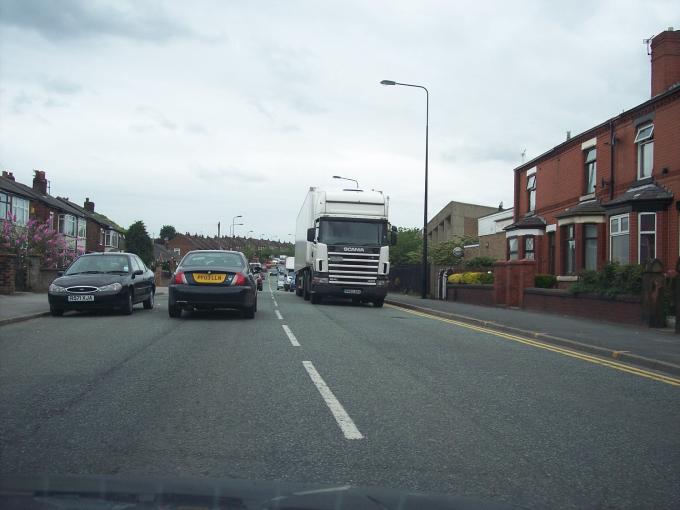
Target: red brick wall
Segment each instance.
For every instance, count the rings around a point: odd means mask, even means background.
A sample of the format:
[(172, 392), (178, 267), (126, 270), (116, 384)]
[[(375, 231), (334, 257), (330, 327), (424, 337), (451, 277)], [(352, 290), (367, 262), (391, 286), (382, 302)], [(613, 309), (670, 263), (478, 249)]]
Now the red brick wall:
[(10, 254), (0, 254), (0, 294), (13, 294), (15, 291), (15, 256)]
[(642, 324), (641, 305), (639, 301), (629, 300), (612, 300), (581, 296), (576, 297), (565, 291), (538, 289), (527, 289), (524, 294), (524, 303), (523, 308), (542, 312), (577, 316), (599, 320), (606, 320), (614, 322), (630, 324)]
[(455, 301), (465, 303), (488, 306), (494, 306), (496, 303), (494, 297), (494, 285), (473, 285), (449, 284), (447, 287), (447, 301)]
[(517, 261), (506, 261), (496, 263), (494, 267), (494, 301), (498, 304), (503, 304), (507, 306), (522, 307), (524, 288), (533, 287), (536, 270), (537, 265), (535, 261), (525, 260), (519, 260)]
[(188, 252), (192, 250), (197, 249), (190, 239), (183, 234), (179, 234), (167, 242), (167, 247), (171, 252), (176, 248), (180, 248), (181, 252), (179, 257), (176, 258), (179, 263), (180, 258), (184, 256)]

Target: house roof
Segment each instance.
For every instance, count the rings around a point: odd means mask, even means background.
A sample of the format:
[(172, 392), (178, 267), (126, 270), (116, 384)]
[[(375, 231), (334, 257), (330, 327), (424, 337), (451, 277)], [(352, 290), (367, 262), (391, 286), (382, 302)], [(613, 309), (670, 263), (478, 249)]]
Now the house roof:
[(514, 169), (515, 172), (531, 168), (549, 156), (559, 153), (562, 149), (569, 145), (576, 143), (580, 143), (593, 137), (598, 132), (618, 120), (626, 117), (637, 111), (647, 107), (674, 95), (680, 95), (680, 85), (675, 85), (668, 90), (651, 98), (650, 99), (631, 108), (583, 132), (568, 139), (536, 157)]
[(632, 188), (605, 204), (608, 208), (629, 203), (650, 202), (670, 202), (673, 198), (673, 193), (661, 186), (655, 183), (650, 183), (643, 186)]
[(37, 200), (41, 197), (31, 188), (6, 177), (0, 176), (0, 190), (1, 190), (32, 200)]
[(511, 230), (531, 228), (540, 228), (545, 229), (547, 223), (543, 217), (535, 215), (525, 217), (514, 223), (504, 228), (505, 231)]
[(572, 207), (566, 209), (562, 212), (555, 215), (556, 218), (564, 218), (576, 216), (604, 215), (605, 210), (598, 200), (594, 199), (588, 201), (582, 202)]
[(79, 214), (86, 217), (91, 219), (97, 223), (110, 229), (115, 230), (123, 234), (127, 231), (114, 222), (104, 215), (94, 212), (89, 211), (83, 207), (80, 206), (72, 202), (66, 198), (61, 197), (57, 197), (58, 200), (79, 211)]

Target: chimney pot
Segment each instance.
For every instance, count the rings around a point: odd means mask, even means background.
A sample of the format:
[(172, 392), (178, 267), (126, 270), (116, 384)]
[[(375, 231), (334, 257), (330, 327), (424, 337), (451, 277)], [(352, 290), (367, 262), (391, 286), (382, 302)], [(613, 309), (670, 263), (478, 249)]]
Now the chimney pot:
[(34, 170), (33, 186), (33, 190), (34, 190), (43, 195), (47, 195), (47, 180), (44, 171), (38, 170)]
[(95, 210), (95, 203), (90, 201), (88, 196), (88, 198), (86, 198), (83, 206), (85, 210), (89, 211), (90, 212), (94, 212)]
[(12, 172), (4, 171), (2, 171), (2, 176), (8, 179), (8, 180), (15, 181), (15, 180), (14, 176)]
[(672, 86), (680, 82), (680, 31), (673, 30), (672, 26), (667, 30), (654, 37), (651, 42), (651, 96), (653, 97), (666, 91)]

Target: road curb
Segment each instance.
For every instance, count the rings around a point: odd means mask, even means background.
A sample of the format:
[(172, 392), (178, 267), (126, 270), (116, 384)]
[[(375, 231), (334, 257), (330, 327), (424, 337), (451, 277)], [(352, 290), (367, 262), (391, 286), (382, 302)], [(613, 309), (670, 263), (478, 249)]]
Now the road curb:
[(2, 326), (14, 323), (21, 322), (33, 319), (50, 315), (49, 310), (44, 312), (40, 312), (19, 316), (12, 317), (3, 319), (0, 319), (0, 326)]
[(613, 350), (543, 333), (525, 330), (490, 321), (442, 311), (386, 298), (385, 303), (398, 307), (421, 312), (440, 317), (454, 320), (503, 332), (538, 340), (568, 348), (628, 363), (650, 369), (675, 375), (680, 375), (680, 365), (666, 362), (633, 354), (628, 352)]

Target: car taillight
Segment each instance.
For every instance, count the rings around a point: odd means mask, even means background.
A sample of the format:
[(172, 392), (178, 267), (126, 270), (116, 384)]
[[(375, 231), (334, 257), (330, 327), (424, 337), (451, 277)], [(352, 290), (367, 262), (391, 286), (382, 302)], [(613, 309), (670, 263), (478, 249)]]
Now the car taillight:
[(248, 281), (244, 274), (240, 273), (236, 273), (231, 283), (231, 285), (238, 286), (242, 286), (247, 285)]
[(187, 284), (186, 276), (185, 276), (184, 272), (177, 272), (174, 277), (174, 283), (177, 284)]

